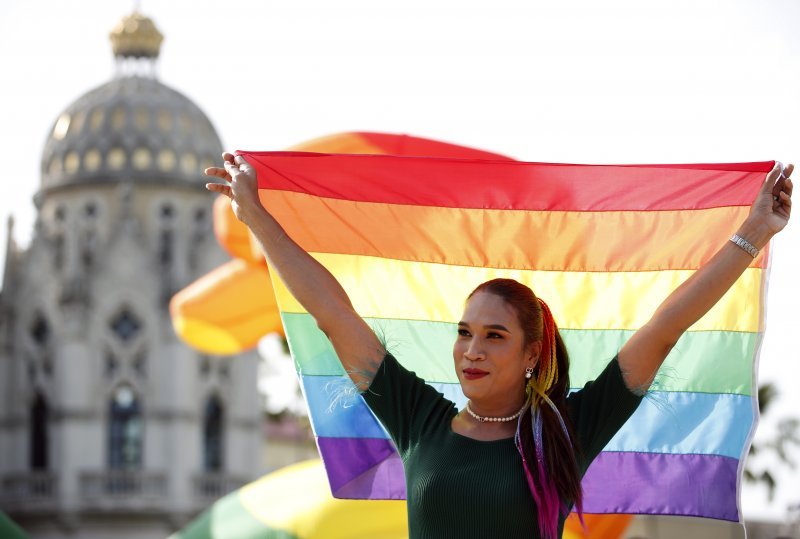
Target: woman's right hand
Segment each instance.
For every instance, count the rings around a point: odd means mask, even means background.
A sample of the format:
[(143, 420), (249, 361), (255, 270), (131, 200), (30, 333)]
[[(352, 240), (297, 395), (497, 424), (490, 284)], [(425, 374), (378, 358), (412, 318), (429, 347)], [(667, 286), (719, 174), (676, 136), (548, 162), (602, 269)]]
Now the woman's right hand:
[(256, 170), (241, 156), (236, 156), (226, 151), (222, 156), (224, 162), (222, 167), (210, 167), (205, 170), (205, 175), (225, 180), (228, 184), (207, 183), (206, 188), (211, 191), (220, 193), (230, 198), (233, 211), (238, 219), (249, 226), (255, 213), (265, 211), (259, 200)]

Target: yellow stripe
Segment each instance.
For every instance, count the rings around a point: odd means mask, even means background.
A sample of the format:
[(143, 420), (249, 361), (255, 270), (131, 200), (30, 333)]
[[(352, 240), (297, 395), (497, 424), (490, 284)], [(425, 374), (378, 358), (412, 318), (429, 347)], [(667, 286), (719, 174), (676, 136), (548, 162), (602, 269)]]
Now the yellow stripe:
[[(644, 272), (563, 272), (512, 270), (481, 268), (404, 261), (352, 255), (312, 253), (344, 287), (359, 314), (365, 317), (458, 322), (462, 314), (465, 298), (480, 283), (498, 277), (513, 278), (529, 286), (548, 303), (559, 327), (574, 329), (636, 329), (644, 325), (665, 298), (692, 274), (693, 270), (675, 270)], [(712, 330), (754, 332), (759, 331), (761, 282), (763, 269), (749, 267), (723, 298), (689, 330), (698, 331)], [(305, 313), (305, 309), (294, 299), (277, 277), (274, 282), (279, 307), (282, 312)]]

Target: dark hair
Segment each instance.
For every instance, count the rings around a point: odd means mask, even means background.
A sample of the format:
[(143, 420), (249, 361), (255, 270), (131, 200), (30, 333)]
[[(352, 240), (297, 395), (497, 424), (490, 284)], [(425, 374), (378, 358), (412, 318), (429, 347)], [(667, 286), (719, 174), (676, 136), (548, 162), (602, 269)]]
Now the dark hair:
[(575, 453), (578, 449), (566, 408), (566, 398), (569, 387), (569, 358), (565, 347), (548, 307), (529, 287), (512, 279), (494, 279), (481, 284), (469, 295), (468, 299), (479, 292), (486, 292), (500, 297), (513, 309), (524, 332), (524, 349), (537, 341), (542, 341), (542, 352), (527, 387), (527, 408), (519, 418), (515, 438), (532, 495), (536, 503), (540, 532), (544, 538), (556, 537), (560, 515), (567, 515), (573, 503), (582, 519), (582, 497), (581, 478)]

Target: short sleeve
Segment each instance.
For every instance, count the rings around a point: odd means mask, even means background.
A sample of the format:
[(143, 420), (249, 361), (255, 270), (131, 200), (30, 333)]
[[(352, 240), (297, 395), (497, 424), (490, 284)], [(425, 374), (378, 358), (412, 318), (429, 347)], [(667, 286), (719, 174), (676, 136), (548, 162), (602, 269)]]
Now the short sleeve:
[(567, 399), (568, 410), (574, 426), (580, 452), (578, 456), (581, 473), (585, 473), (591, 463), (631, 416), (640, 404), (642, 397), (631, 392), (624, 382), (617, 358), (615, 356), (595, 380), (586, 384), (583, 388), (569, 395)]
[(387, 353), (382, 362), (369, 388), (362, 393), (364, 400), (392, 438), (402, 457), (425, 433), (426, 429), (434, 428), (444, 421), (449, 421), (454, 404), (416, 375), (401, 365), (392, 355)]

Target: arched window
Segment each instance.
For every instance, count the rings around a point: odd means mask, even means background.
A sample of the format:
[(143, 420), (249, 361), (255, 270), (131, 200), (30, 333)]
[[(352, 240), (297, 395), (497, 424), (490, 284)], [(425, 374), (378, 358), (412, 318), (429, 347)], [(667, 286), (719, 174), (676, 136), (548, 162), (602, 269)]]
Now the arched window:
[(39, 392), (37, 392), (32, 403), (30, 417), (30, 468), (34, 470), (46, 470), (48, 467), (48, 456), (49, 452), (48, 441), (48, 422), (49, 410), (45, 397)]
[(85, 229), (81, 235), (80, 256), (81, 262), (84, 269), (91, 269), (95, 262), (95, 256), (97, 245), (97, 237), (95, 231), (90, 229)]
[(220, 471), (223, 467), (224, 427), (223, 429), (224, 413), (223, 408), (217, 396), (211, 395), (207, 400), (205, 405), (203, 431), (204, 453), (204, 469), (207, 471)]
[(109, 438), (109, 466), (113, 469), (137, 469), (141, 467), (142, 461), (142, 450), (143, 424), (140, 403), (133, 390), (130, 386), (122, 385), (115, 390), (111, 397), (110, 407)]
[(160, 231), (160, 236), (158, 256), (159, 262), (162, 267), (167, 268), (171, 266), (173, 258), (173, 247), (174, 241), (172, 228), (165, 228)]
[(43, 347), (47, 345), (49, 341), (51, 333), (48, 322), (41, 313), (37, 313), (36, 317), (30, 327), (30, 335), (32, 339), (38, 346)]
[(59, 270), (63, 269), (65, 260), (65, 239), (63, 233), (59, 232), (53, 236), (53, 264), (55, 269)]
[(158, 254), (158, 258), (160, 265), (164, 268), (168, 268), (172, 265), (173, 257), (174, 239), (173, 228), (175, 217), (175, 207), (170, 203), (165, 203), (161, 205), (160, 212), (161, 227), (159, 239)]

